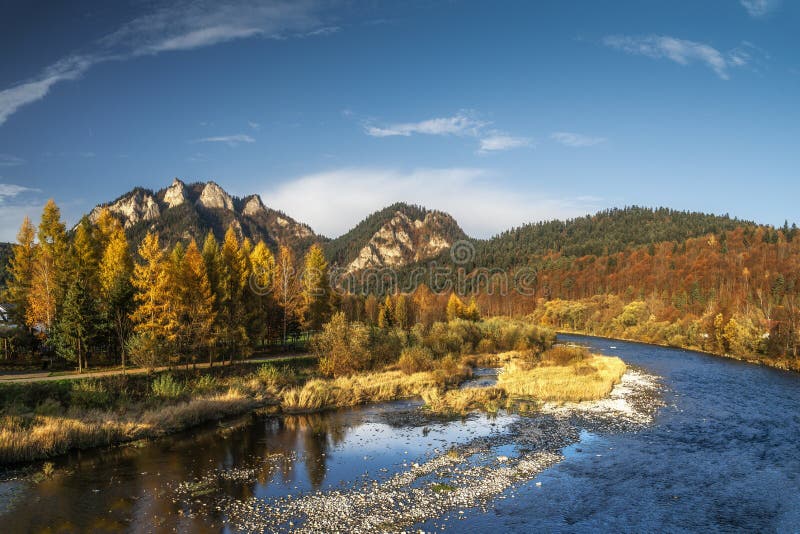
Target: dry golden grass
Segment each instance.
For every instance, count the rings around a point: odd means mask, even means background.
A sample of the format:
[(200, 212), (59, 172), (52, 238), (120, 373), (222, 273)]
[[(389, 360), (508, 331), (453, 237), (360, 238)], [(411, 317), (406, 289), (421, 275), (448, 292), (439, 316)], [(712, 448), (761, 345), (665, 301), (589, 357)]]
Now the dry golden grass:
[(258, 406), (262, 401), (235, 390), (230, 390), (226, 393), (198, 398), (157, 409), (123, 415), (110, 411), (94, 410), (57, 417), (39, 415), (31, 418), (5, 416), (0, 427), (0, 463), (36, 460), (64, 453), (71, 449), (94, 447), (158, 436), (188, 428), (202, 422), (217, 419), (247, 411)]
[(419, 396), (425, 391), (458, 383), (471, 374), (471, 370), (463, 365), (454, 369), (427, 371), (408, 375), (398, 370), (360, 374), (328, 380), (317, 379), (311, 380), (302, 386), (285, 390), (282, 395), (281, 406), (284, 412), (291, 413), (311, 412), (323, 409), (354, 406), (370, 402), (382, 402)]
[(511, 396), (521, 396), (534, 398), (543, 401), (580, 401), (595, 400), (605, 397), (620, 380), (627, 368), (620, 358), (591, 355), (585, 359), (565, 365), (554, 365), (547, 363), (531, 366), (521, 362), (512, 362), (506, 365), (499, 376), (498, 387), (503, 389)]
[(483, 387), (481, 388), (471, 388), (457, 389), (445, 391), (435, 388), (423, 391), (421, 395), (428, 409), (436, 413), (449, 414), (464, 414), (476, 410), (482, 410), (492, 413), (496, 412), (505, 405), (507, 397), (505, 390), (498, 387)]

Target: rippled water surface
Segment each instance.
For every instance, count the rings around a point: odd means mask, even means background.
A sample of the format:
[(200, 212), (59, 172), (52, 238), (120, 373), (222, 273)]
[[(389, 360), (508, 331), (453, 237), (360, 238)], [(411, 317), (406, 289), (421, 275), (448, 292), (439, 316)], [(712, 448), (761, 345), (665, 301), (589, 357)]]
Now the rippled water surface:
[[(641, 431), (621, 434), (581, 431), (581, 440), (563, 450), (565, 459), (531, 480), (508, 490), (484, 509), (455, 510), (416, 528), (506, 532), (555, 531), (575, 532), (620, 531), (799, 531), (800, 521), (800, 376), (690, 352), (579, 336), (559, 336), (563, 340), (590, 345), (597, 352), (613, 354), (662, 378), (665, 406), (659, 410), (654, 425)], [(0, 483), (0, 532), (57, 531), (226, 531), (225, 499), (269, 499), (349, 486), (386, 477), (478, 437), (504, 435), (516, 417), (474, 415), (465, 420), (439, 421), (419, 417), (416, 402), (399, 402), (320, 415), (279, 418), (252, 415), (142, 445), (79, 453), (57, 460), (55, 477), (37, 484), (20, 472), (9, 472)], [(514, 454), (511, 449), (494, 453)]]

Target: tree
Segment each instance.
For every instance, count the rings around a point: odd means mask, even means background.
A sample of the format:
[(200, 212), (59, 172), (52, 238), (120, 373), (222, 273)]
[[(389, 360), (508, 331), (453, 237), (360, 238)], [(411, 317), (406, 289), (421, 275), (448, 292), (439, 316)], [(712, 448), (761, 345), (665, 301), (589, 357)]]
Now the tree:
[(403, 293), (397, 295), (395, 299), (393, 312), (395, 325), (402, 329), (408, 329), (410, 325), (407, 298)]
[(295, 265), (295, 260), (294, 255), (288, 247), (282, 246), (279, 251), (278, 261), (276, 267), (276, 277), (275, 281), (276, 299), (282, 311), (282, 337), (284, 345), (287, 340), (287, 333), (289, 325), (296, 321), (299, 313), (302, 302), (302, 288)]
[(178, 265), (177, 275), (175, 282), (178, 287), (178, 295), (177, 316), (179, 332), (179, 336), (182, 340), (181, 346), (190, 351), (192, 361), (196, 363), (196, 352), (212, 345), (214, 341), (212, 335), (216, 314), (214, 310), (214, 304), (215, 298), (211, 288), (203, 258), (194, 240), (191, 240)]
[(259, 241), (255, 246), (250, 254), (251, 275), (249, 281), (250, 298), (248, 299), (252, 310), (249, 319), (250, 328), (253, 335), (251, 337), (264, 341), (269, 335), (274, 308), (274, 286), (276, 275), (276, 263), (273, 254), (263, 241)]
[(244, 298), (249, 276), (248, 267), (249, 261), (239, 242), (236, 232), (231, 224), (227, 231), (220, 252), (219, 277), (219, 311), (218, 318), (220, 338), (227, 349), (229, 359), (232, 363), (233, 354), (244, 347), (247, 341), (245, 322), (246, 309), (244, 303)]
[(96, 302), (86, 281), (80, 277), (76, 277), (70, 285), (52, 332), (52, 340), (58, 354), (66, 359), (77, 362), (79, 374), (87, 365), (88, 353), (97, 330), (96, 326), (99, 320)]
[(15, 318), (15, 322), (22, 325), (25, 321), (28, 300), (31, 289), (35, 257), (35, 247), (34, 242), (36, 230), (26, 215), (17, 236), (17, 243), (13, 247), (8, 269), (9, 274), (5, 296), (9, 303), (13, 305), (11, 312)]
[(447, 305), (446, 310), (447, 320), (450, 321), (462, 317), (464, 313), (464, 305), (460, 298), (454, 293), (451, 293)]
[(126, 341), (132, 329), (130, 315), (133, 305), (133, 288), (131, 281), (133, 266), (128, 243), (123, 229), (119, 222), (112, 218), (107, 229), (102, 234), (104, 243), (98, 270), (101, 299), (101, 312), (104, 323), (113, 335), (118, 349), (123, 370), (126, 365)]
[(379, 328), (389, 328), (394, 326), (394, 309), (391, 297), (388, 295), (384, 298), (384, 303), (380, 306), (378, 314), (378, 324)]
[(321, 247), (317, 244), (313, 244), (305, 255), (304, 262), (304, 270), (302, 278), (303, 290), (303, 315), (306, 328), (312, 330), (319, 330), (328, 319), (331, 313), (330, 298), (330, 289), (328, 277), (328, 265)]
[(471, 321), (480, 321), (481, 317), (481, 313), (476, 299), (473, 295), (470, 300), (469, 304), (464, 311), (464, 318)]
[(162, 361), (167, 351), (172, 350), (177, 339), (178, 327), (174, 296), (174, 285), (167, 259), (160, 246), (158, 234), (148, 232), (139, 247), (138, 252), (143, 261), (134, 265), (132, 284), (136, 291), (134, 299), (136, 306), (131, 316), (134, 325), (134, 330), (139, 338), (132, 343), (140, 350), (146, 350), (148, 354), (136, 355), (140, 358), (153, 364)]
[(26, 311), (26, 323), (31, 327), (40, 329), (44, 335), (48, 336), (55, 322), (58, 309), (62, 303), (65, 291), (68, 257), (68, 247), (65, 226), (60, 217), (60, 210), (52, 199), (47, 202), (44, 208), (38, 231), (39, 244), (36, 248), (32, 271), (31, 284)]

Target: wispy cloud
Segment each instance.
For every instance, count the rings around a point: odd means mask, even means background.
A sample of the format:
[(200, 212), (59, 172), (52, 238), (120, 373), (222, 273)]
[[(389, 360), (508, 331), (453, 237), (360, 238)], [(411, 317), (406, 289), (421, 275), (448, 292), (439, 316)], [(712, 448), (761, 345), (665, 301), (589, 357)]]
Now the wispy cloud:
[(751, 17), (758, 18), (763, 17), (777, 9), (780, 6), (781, 0), (740, 0), (740, 3), (745, 9)]
[(223, 143), (228, 145), (234, 147), (242, 143), (254, 143), (256, 139), (246, 134), (234, 134), (236, 135), (218, 136), (207, 137), (194, 140), (195, 143)]
[(480, 145), (479, 152), (484, 153), (509, 150), (519, 148), (530, 147), (534, 145), (532, 139), (524, 137), (516, 137), (498, 133), (496, 133), (480, 139)]
[(37, 189), (31, 188), (14, 184), (0, 183), (0, 205), (5, 204), (8, 199), (12, 199), (23, 193), (36, 192), (40, 191)]
[[(487, 237), (514, 226), (538, 220), (575, 217), (600, 209), (602, 200), (594, 198), (551, 197), (534, 190), (521, 191), (510, 183), (504, 186), (503, 177), (491, 170), (476, 168), (450, 168), (401, 170), (381, 168), (343, 168), (326, 172), (302, 176), (284, 183), (271, 190), (264, 191), (262, 197), (270, 199), (270, 205), (310, 224), (315, 230), (331, 237), (340, 235), (374, 211), (398, 201), (417, 204), (451, 213), (468, 234), (477, 237)], [(357, 191), (359, 194), (342, 194), (343, 191)]]
[(438, 135), (478, 136), (482, 128), (490, 124), (473, 117), (471, 112), (462, 111), (453, 116), (428, 119), (418, 122), (399, 123), (382, 126), (376, 126), (372, 124), (364, 124), (366, 134), (375, 137), (408, 136), (415, 134)]
[(592, 146), (606, 142), (608, 140), (603, 137), (596, 137), (570, 132), (555, 132), (550, 135), (551, 139), (563, 145), (571, 147), (585, 147)]
[(261, 126), (260, 123), (259, 123), (252, 121), (248, 121), (248, 125), (251, 129), (256, 131), (260, 130)]
[(257, 37), (283, 39), (293, 37), (309, 37), (313, 35), (328, 35), (338, 30), (323, 24), (324, 4), (316, 0), (297, 1), (277, 0), (266, 2), (254, 0), (237, 1), (187, 0), (180, 2), (160, 2), (155, 9), (130, 21), (90, 46), (91, 52), (69, 55), (47, 67), (37, 76), (0, 91), (0, 125), (21, 108), (45, 97), (54, 85), (60, 82), (78, 79), (95, 65), (109, 61), (121, 61), (135, 57), (173, 51), (190, 50), (240, 39)]
[(616, 35), (604, 37), (603, 42), (606, 46), (634, 55), (640, 55), (656, 59), (666, 58), (681, 65), (687, 65), (694, 62), (703, 64), (715, 72), (721, 79), (726, 80), (730, 79), (729, 69), (748, 65), (753, 59), (753, 55), (746, 50), (758, 50), (749, 43), (744, 42), (739, 46), (728, 52), (724, 53), (708, 44), (667, 36), (652, 35), (648, 36), (628, 36)]
[(0, 154), (0, 166), (4, 167), (8, 167), (21, 165), (25, 163), (25, 160), (16, 156), (8, 154)]

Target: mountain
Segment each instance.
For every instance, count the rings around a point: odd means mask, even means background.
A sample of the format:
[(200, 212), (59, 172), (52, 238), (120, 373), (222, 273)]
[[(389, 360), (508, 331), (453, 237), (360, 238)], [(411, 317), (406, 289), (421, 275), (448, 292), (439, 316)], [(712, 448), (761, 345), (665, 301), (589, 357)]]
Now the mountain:
[(298, 252), (304, 250), (313, 242), (324, 239), (315, 235), (309, 226), (298, 222), (279, 211), (266, 207), (258, 195), (252, 195), (242, 198), (233, 197), (213, 181), (202, 183), (187, 184), (176, 178), (170, 186), (156, 192), (142, 188), (136, 188), (111, 202), (97, 206), (89, 213), (89, 218), (93, 223), (97, 219), (102, 209), (106, 208), (121, 221), (129, 237), (137, 245), (148, 231), (157, 231), (164, 242), (171, 244), (177, 241), (193, 238), (201, 243), (210, 230), (220, 239), (231, 224), (241, 235), (255, 241), (262, 240), (274, 248), (285, 245)]
[(372, 214), (358, 224), (347, 233), (325, 244), (325, 251), (329, 261), (349, 272), (359, 271), (370, 267), (401, 267), (434, 258), (450, 248), (455, 241), (466, 238), (465, 234), (456, 221), (449, 214), (403, 203), (397, 203)]

